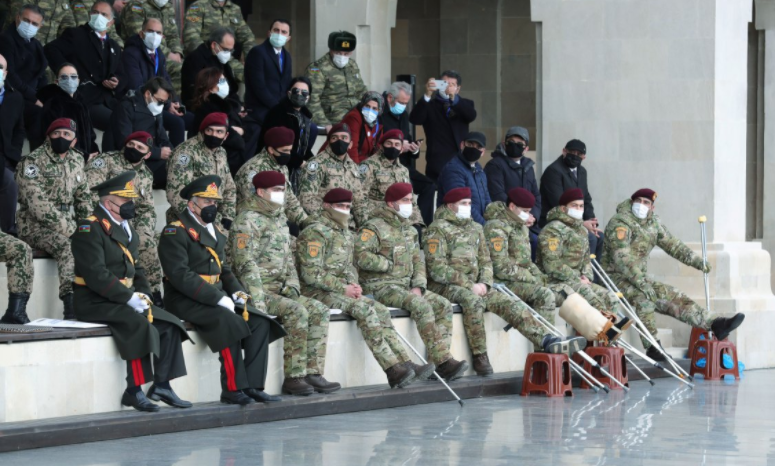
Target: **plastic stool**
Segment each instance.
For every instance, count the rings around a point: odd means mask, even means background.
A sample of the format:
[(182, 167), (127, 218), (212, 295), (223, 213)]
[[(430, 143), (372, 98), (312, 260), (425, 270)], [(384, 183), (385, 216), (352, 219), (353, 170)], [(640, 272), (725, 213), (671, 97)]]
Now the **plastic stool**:
[[(587, 355), (593, 359), (610, 374), (625, 386), (629, 387), (627, 370), (624, 352), (623, 348), (613, 347), (600, 347), (588, 347), (584, 351)], [(612, 389), (622, 389), (619, 385), (615, 383), (608, 377), (603, 375), (597, 368), (593, 368), (587, 361), (577, 354), (573, 358), (577, 363), (582, 364), (584, 369), (602, 383), (607, 385)], [(584, 389), (591, 388), (583, 378), (580, 387)]]
[[(735, 344), (726, 340), (722, 341), (714, 340), (698, 340), (694, 347), (695, 349), (690, 368), (690, 375), (697, 373), (703, 374), (705, 380), (717, 380), (722, 378), (728, 374), (734, 376), (736, 380), (739, 380), (738, 361)], [(721, 361), (725, 353), (730, 355), (734, 363), (731, 369), (724, 368)], [(705, 367), (700, 367), (696, 364), (702, 358), (706, 359)]]
[(704, 335), (704, 339), (706, 340), (710, 339), (709, 331), (698, 328), (693, 327), (691, 331), (689, 344), (688, 349), (688, 359), (693, 359), (694, 349), (696, 342), (701, 341), (700, 337)]
[(544, 393), (547, 397), (568, 396), (573, 396), (572, 390), (569, 357), (565, 354), (535, 353), (531, 353), (527, 356), (523, 378), (521, 396), (526, 396), (537, 393)]

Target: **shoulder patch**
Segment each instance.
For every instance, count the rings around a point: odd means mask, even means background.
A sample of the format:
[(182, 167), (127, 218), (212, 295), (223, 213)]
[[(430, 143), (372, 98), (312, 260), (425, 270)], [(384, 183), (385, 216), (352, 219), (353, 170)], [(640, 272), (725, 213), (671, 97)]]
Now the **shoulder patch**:
[(78, 232), (81, 233), (89, 233), (91, 228), (91, 225), (82, 225), (78, 227)]
[(166, 235), (175, 235), (177, 232), (177, 228), (173, 227), (166, 227), (165, 229), (164, 227), (163, 234)]
[(92, 215), (92, 216), (85, 217), (87, 218), (85, 219), (91, 222), (97, 221), (97, 217)]
[(557, 250), (560, 241), (559, 238), (549, 238), (547, 241), (548, 246), (551, 252), (552, 251), (553, 252)]
[(358, 169), (361, 175), (365, 175), (369, 168), (367, 165), (363, 164), (362, 164), (358, 166)]
[(199, 241), (199, 234), (192, 228), (190, 228), (187, 230), (190, 237), (196, 241)]
[(362, 242), (368, 242), (371, 238), (375, 236), (377, 234), (373, 231), (368, 229), (363, 229), (361, 233), (361, 234), (360, 238)]
[(257, 173), (257, 171), (253, 170), (251, 170), (248, 174), (248, 180), (251, 184), (253, 179)]
[(29, 164), (25, 166), (24, 172), (24, 176), (31, 179), (37, 178), (39, 174), (39, 170), (37, 166), (34, 164)]
[(627, 236), (628, 230), (626, 227), (620, 226), (615, 229), (617, 239), (622, 240), (624, 240)]
[(427, 240), (428, 250), (430, 254), (436, 254), (438, 251), (440, 243), (440, 239), (431, 239)]
[(140, 5), (134, 4), (136, 5), (132, 5), (132, 11), (143, 11), (143, 7)]
[(503, 237), (496, 237), (491, 239), (491, 241), (493, 248), (496, 252), (501, 252), (503, 249), (504, 243), (505, 241)]
[(181, 154), (178, 158), (178, 165), (185, 167), (189, 165), (191, 158), (188, 154)]
[(322, 71), (318, 68), (316, 67), (312, 67), (308, 70), (312, 73), (319, 73)]
[(101, 157), (94, 159), (94, 160), (91, 164), (92, 168), (99, 169), (104, 167), (105, 165), (105, 160)]
[(200, 8), (198, 4), (194, 4), (189, 7), (189, 10), (198, 10)]
[(318, 162), (314, 161), (312, 161), (307, 164), (307, 171), (311, 172), (315, 172), (318, 170), (319, 166)]
[(247, 243), (249, 236), (249, 235), (241, 233), (237, 233), (239, 234), (236, 234), (237, 244), (237, 248), (240, 249), (244, 249), (247, 247)]
[(309, 256), (314, 258), (318, 256), (320, 252), (320, 248), (323, 247), (321, 243), (316, 241), (312, 241), (307, 244), (307, 251), (309, 255)]
[(110, 224), (110, 221), (106, 219), (102, 219), (101, 224), (102, 228), (106, 231), (105, 232), (109, 234), (112, 228)]

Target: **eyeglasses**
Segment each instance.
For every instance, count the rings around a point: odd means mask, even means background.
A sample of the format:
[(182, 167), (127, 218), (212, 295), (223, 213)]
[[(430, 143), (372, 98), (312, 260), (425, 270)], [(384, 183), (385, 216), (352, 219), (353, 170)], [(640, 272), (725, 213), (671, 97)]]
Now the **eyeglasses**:
[(233, 52), (233, 49), (229, 49), (219, 44), (217, 44), (220, 49), (225, 52)]
[(151, 95), (151, 99), (157, 103), (163, 106), (164, 105), (168, 102), (163, 100), (162, 100), (155, 97), (156, 96)]
[(308, 97), (310, 94), (308, 90), (304, 90), (300, 88), (293, 88), (290, 92), (294, 95), (301, 95), (305, 97)]
[(61, 80), (78, 80), (79, 78), (80, 77), (76, 74), (77, 75), (68, 75), (62, 74), (64, 75), (60, 75), (59, 78)]

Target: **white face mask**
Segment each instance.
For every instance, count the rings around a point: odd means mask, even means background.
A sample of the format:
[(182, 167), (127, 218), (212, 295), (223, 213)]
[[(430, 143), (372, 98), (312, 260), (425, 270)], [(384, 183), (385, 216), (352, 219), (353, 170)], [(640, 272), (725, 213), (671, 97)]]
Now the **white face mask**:
[(273, 203), (280, 205), (284, 205), (285, 197), (285, 192), (270, 192), (270, 201)]
[(153, 0), (153, 2), (158, 8), (162, 8), (167, 4), (169, 0)]
[(583, 217), (584, 210), (577, 209), (569, 208), (567, 214), (571, 217), (580, 221)]
[(225, 64), (230, 60), (232, 52), (230, 51), (225, 51), (221, 51), (216, 53), (216, 55), (219, 61), (223, 64)]
[(26, 22), (22, 20), (17, 28), (17, 31), (22, 38), (29, 40), (34, 37), (37, 33), (40, 27), (34, 26), (30, 23)]
[(108, 26), (109, 20), (100, 14), (91, 14), (90, 18), (89, 25), (94, 31), (99, 32), (103, 32), (107, 30)]
[(147, 105), (148, 108), (151, 113), (154, 117), (160, 114), (163, 110), (164, 105), (157, 102), (153, 99), (153, 96), (151, 96), (151, 101)]
[(272, 46), (276, 48), (280, 48), (284, 46), (286, 44), (287, 40), (287, 36), (280, 34), (276, 33), (272, 33), (270, 36), (269, 40)]
[(143, 41), (147, 49), (154, 51), (158, 48), (161, 43), (162, 39), (162, 35), (155, 33), (150, 33), (146, 32)]
[(333, 61), (336, 66), (341, 69), (345, 67), (348, 63), (350, 59), (350, 57), (336, 54), (333, 57)]
[(459, 205), (458, 208), (458, 212), (456, 213), (456, 217), (460, 219), (467, 219), (471, 218), (471, 205)]
[(220, 97), (224, 99), (229, 95), (230, 88), (228, 82), (223, 78), (219, 81), (218, 86), (218, 90), (216, 94)]
[(337, 208), (333, 208), (333, 210), (342, 214), (350, 216), (350, 210), (339, 209)]
[(366, 122), (370, 125), (374, 123), (378, 116), (378, 111), (372, 109), (368, 107), (363, 107), (362, 112), (362, 114)]
[(518, 215), (518, 216), (521, 220), (525, 222), (528, 221), (529, 217), (529, 213), (528, 213), (524, 211), (520, 211)]
[(397, 211), (400, 216), (407, 219), (412, 216), (413, 210), (413, 205), (411, 204), (401, 204), (397, 207), (399, 207), (398, 211)]
[(645, 205), (641, 203), (632, 203), (632, 211), (635, 216), (639, 219), (645, 219), (648, 215), (650, 207)]

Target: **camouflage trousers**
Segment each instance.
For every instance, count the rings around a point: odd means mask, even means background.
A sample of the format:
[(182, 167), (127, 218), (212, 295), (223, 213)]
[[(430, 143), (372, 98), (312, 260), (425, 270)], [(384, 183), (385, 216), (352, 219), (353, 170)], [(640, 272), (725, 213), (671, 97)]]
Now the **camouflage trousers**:
[[(550, 288), (535, 283), (515, 282), (504, 282), (505, 285), (521, 299), (533, 309), (552, 324), (555, 322), (555, 311), (556, 307), (561, 305), (563, 300), (559, 294), (556, 295)], [(539, 352), (543, 350), (540, 344), (534, 345), (534, 350)]]
[[(244, 83), (244, 65), (237, 57), (232, 57), (227, 63), (229, 64), (232, 70), (233, 74), (235, 78), (238, 83)], [(248, 50), (244, 53), (247, 54)]]
[(312, 293), (309, 297), (317, 300), (332, 308), (340, 309), (347, 314), (355, 319), (365, 341), (381, 368), (385, 370), (397, 364), (411, 361), (392, 324), (390, 312), (385, 306), (371, 299), (363, 297), (359, 299), (353, 299), (341, 294), (319, 291)]
[(409, 290), (396, 285), (386, 285), (373, 292), (375, 299), (386, 306), (398, 308), (408, 311), (416, 325), (425, 346), (430, 361), (438, 365), (448, 360), (451, 356), (450, 351), (452, 331), (452, 304), (446, 299), (427, 290), (422, 297), (416, 295)]
[[(652, 280), (646, 280), (654, 289), (656, 296), (656, 300), (649, 300), (644, 293), (625, 279), (612, 273), (611, 278), (629, 302), (635, 309), (638, 316), (652, 335), (656, 338), (657, 330), (655, 312), (673, 317), (691, 326), (707, 330), (709, 329), (715, 317), (710, 314), (677, 288)], [(649, 348), (651, 344), (641, 337), (644, 348)]]
[(136, 228), (139, 243), (138, 247), (139, 251), (138, 263), (144, 268), (147, 279), (153, 292), (161, 291), (162, 271), (158, 253), (158, 237), (151, 227), (142, 226)]
[(71, 242), (69, 237), (58, 232), (46, 230), (32, 230), (31, 228), (29, 232), (24, 231), (24, 235), (20, 234), (21, 239), (22, 239), (33, 248), (42, 250), (49, 254), (56, 260), (57, 264), (59, 279), (59, 296), (60, 298), (73, 292), (74, 270), (74, 261), (71, 248)]
[(9, 293), (22, 293), (31, 294), (32, 290), (34, 273), (33, 264), (32, 249), (24, 242), (0, 231), (0, 261), (4, 261), (7, 267), (8, 289)]
[(330, 316), (329, 308), (320, 302), (303, 296), (293, 299), (269, 292), (265, 292), (265, 298), (268, 314), (280, 317), (287, 334), (284, 338), (283, 346), (284, 352), (284, 373), (286, 378), (292, 378), (303, 377), (308, 374), (323, 374), (324, 368)]
[(166, 69), (171, 79), (171, 83), (175, 91), (176, 95), (181, 96), (182, 83), (181, 79), (182, 73), (182, 63), (166, 60)]

